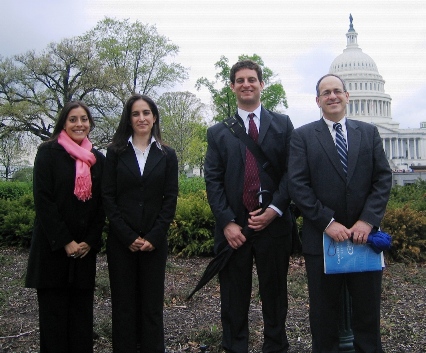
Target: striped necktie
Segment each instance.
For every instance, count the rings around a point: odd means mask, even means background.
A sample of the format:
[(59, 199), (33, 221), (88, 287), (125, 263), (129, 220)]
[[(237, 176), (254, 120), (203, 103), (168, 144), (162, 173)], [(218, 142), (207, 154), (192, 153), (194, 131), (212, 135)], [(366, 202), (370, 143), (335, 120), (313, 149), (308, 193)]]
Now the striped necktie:
[(345, 175), (347, 175), (348, 158), (347, 155), (347, 145), (346, 140), (343, 134), (342, 125), (339, 123), (335, 123), (334, 122), (333, 127), (336, 131), (336, 146), (343, 168)]

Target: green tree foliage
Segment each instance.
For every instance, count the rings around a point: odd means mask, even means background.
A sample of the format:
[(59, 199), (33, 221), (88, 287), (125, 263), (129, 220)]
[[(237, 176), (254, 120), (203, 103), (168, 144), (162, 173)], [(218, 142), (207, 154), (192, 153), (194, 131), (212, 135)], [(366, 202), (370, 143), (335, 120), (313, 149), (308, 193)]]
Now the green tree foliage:
[(171, 61), (170, 57), (176, 56), (179, 50), (178, 46), (170, 42), (167, 37), (158, 34), (156, 27), (141, 23), (137, 21), (132, 23), (128, 20), (118, 20), (106, 18), (97, 24), (95, 28), (84, 35), (84, 39), (93, 43), (99, 60), (104, 65), (113, 84), (110, 87), (112, 95), (124, 104), (131, 93), (139, 93), (154, 97), (158, 96), (158, 90), (168, 89), (187, 78), (187, 70), (181, 65)]
[[(206, 138), (205, 136), (201, 136), (202, 131), (206, 131), (206, 125), (203, 120), (204, 104), (193, 94), (189, 92), (169, 92), (163, 94), (157, 101), (160, 113), (162, 133), (162, 137), (166, 143), (173, 147), (176, 151), (178, 159), (180, 173), (183, 173), (185, 166), (193, 164), (196, 161), (199, 166), (199, 160), (204, 158), (202, 145)], [(193, 146), (197, 146), (199, 150), (194, 150)]]
[(205, 157), (207, 149), (207, 125), (203, 123), (204, 124), (199, 124), (194, 127), (194, 134), (188, 146), (188, 157), (189, 155), (188, 163), (195, 168), (198, 168), (200, 176), (203, 176), (203, 170)]
[(108, 88), (108, 82), (107, 77), (102, 70), (103, 65), (98, 61), (92, 44), (78, 37), (63, 40), (59, 43), (51, 43), (40, 55), (32, 51), (0, 61), (0, 126), (7, 126), (11, 131), (22, 132), (29, 132), (44, 140), (49, 138), (59, 112), (69, 100), (90, 100), (89, 97), (99, 91)]
[(38, 55), (34, 50), (8, 59), (0, 57), (0, 129), (7, 128), (14, 132), (28, 131), (43, 140), (49, 139), (58, 114), (65, 104), (72, 100), (83, 100), (91, 109), (98, 126), (90, 136), (97, 146), (103, 147), (109, 142), (114, 131), (124, 103), (132, 93), (143, 93), (155, 97), (160, 89), (169, 88), (187, 78), (186, 69), (176, 63), (171, 62), (171, 58), (178, 53), (178, 47), (157, 32), (155, 27), (142, 24), (138, 21), (131, 23), (127, 20), (120, 21), (109, 18), (105, 18), (94, 28), (81, 36), (65, 39), (58, 43), (52, 43)]
[(27, 165), (30, 163), (24, 159), (27, 155), (26, 150), (25, 137), (23, 133), (10, 133), (4, 128), (0, 137), (0, 166), (3, 167), (0, 176), (1, 177), (6, 180), (11, 180), (15, 172), (22, 168), (22, 165)]
[[(207, 78), (203, 77), (199, 78), (196, 83), (196, 87), (199, 91), (203, 87), (207, 88), (211, 94), (213, 105), (215, 112), (214, 120), (220, 121), (234, 114), (237, 108), (235, 96), (230, 87), (230, 81), (229, 79), (231, 66), (229, 64), (229, 59), (222, 55), (218, 62), (215, 63), (215, 67), (218, 71), (215, 75), (215, 80), (211, 81)], [(251, 56), (245, 55), (239, 55), (238, 60), (251, 60), (257, 63), (262, 68), (263, 74), (264, 88), (262, 92), (261, 99), (263, 106), (268, 109), (278, 111), (283, 107), (288, 108), (285, 90), (279, 80), (276, 79), (276, 76), (271, 69), (265, 66), (263, 60), (256, 53)]]

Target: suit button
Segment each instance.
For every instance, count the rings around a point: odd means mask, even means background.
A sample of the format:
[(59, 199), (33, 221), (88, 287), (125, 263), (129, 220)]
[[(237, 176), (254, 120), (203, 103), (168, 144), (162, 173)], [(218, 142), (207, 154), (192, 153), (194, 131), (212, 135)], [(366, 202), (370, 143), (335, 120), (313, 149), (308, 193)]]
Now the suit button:
[(139, 206), (141, 206), (142, 208), (143, 204), (142, 201), (141, 203), (140, 201)]

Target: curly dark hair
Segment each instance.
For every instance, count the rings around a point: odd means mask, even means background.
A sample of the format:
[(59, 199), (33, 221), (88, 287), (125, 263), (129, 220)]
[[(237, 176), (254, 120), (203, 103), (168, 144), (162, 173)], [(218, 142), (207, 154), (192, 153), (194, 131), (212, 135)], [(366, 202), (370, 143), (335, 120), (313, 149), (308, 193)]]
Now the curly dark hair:
[(258, 80), (263, 83), (263, 76), (261, 67), (255, 62), (251, 60), (242, 60), (233, 65), (230, 71), (230, 80), (232, 84), (235, 84), (235, 77), (236, 73), (242, 69), (248, 69), (255, 70), (257, 74)]

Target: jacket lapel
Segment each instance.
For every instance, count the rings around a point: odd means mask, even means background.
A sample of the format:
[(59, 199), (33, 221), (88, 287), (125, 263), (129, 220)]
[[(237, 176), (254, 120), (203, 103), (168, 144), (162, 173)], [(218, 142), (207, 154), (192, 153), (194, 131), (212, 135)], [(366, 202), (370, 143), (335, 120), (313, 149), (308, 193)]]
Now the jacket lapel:
[(141, 176), (139, 167), (135, 153), (133, 148), (131, 144), (129, 143), (126, 149), (120, 156), (120, 157), (122, 161), (132, 173), (135, 177), (140, 178)]
[(267, 110), (265, 110), (262, 106), (261, 111), (260, 124), (260, 128), (258, 140), (258, 144), (261, 145), (263, 141), (271, 123), (272, 119), (271, 115), (269, 114)]
[(158, 148), (156, 143), (154, 142), (151, 146), (145, 166), (142, 178), (145, 180), (153, 170), (162, 158), (166, 158), (162, 151)]
[(332, 164), (342, 179), (346, 180), (347, 179), (344, 173), (343, 169), (333, 138), (330, 133), (329, 129), (326, 123), (321, 118), (317, 123), (315, 129), (316, 136), (320, 144), (321, 144)]
[[(245, 164), (246, 156), (246, 146), (238, 137), (234, 136), (232, 137), (235, 138), (239, 141), (238, 142), (240, 147), (241, 157), (244, 164)], [(243, 122), (242, 118), (238, 115), (238, 111), (235, 115), (235, 117), (242, 125), (245, 130), (244, 120)]]

